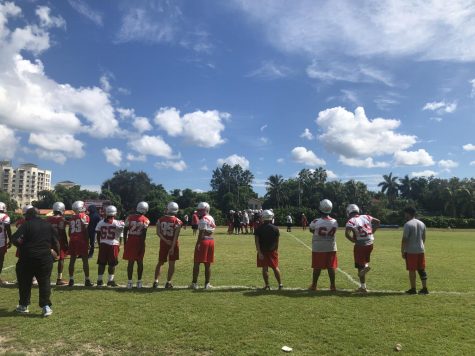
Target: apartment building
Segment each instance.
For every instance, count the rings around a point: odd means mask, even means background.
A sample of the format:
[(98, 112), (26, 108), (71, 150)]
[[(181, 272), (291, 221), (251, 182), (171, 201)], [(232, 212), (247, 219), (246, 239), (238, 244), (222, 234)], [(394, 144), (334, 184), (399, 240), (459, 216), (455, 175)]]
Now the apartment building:
[(18, 168), (14, 169), (11, 161), (0, 161), (0, 189), (9, 193), (12, 199), (16, 200), (18, 205), (22, 207), (29, 204), (33, 201), (38, 200), (38, 192), (45, 190), (51, 190), (51, 178), (52, 172), (49, 170), (40, 169), (37, 165), (29, 163), (22, 164)]

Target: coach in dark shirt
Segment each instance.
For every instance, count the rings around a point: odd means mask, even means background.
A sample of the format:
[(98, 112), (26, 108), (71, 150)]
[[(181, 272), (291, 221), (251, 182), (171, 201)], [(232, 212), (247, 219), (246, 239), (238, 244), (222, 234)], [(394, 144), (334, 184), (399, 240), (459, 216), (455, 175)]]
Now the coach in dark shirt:
[(89, 216), (90, 220), (87, 228), (88, 232), (90, 249), (89, 248), (89, 253), (88, 257), (91, 258), (93, 257), (95, 246), (95, 236), (96, 232), (95, 230), (97, 225), (101, 219), (101, 217), (99, 214), (95, 205), (90, 205), (88, 208)]
[(255, 237), (255, 242), (257, 253), (257, 267), (262, 267), (262, 275), (265, 283), (264, 290), (270, 290), (268, 268), (270, 267), (273, 271), (279, 286), (279, 290), (283, 288), (281, 281), (280, 269), (278, 268), (279, 262), (278, 249), (280, 233), (278, 227), (271, 223), (274, 217), (273, 211), (268, 210), (264, 210), (262, 216), (264, 223), (257, 228), (256, 228), (254, 233)]
[(51, 293), (50, 280), (54, 258), (53, 256), (59, 254), (60, 247), (58, 241), (56, 232), (50, 223), (38, 217), (35, 208), (31, 208), (26, 213), (26, 222), (13, 234), (12, 238), (13, 244), (18, 247), (20, 256), (17, 263), (18, 283), (20, 300), (16, 311), (22, 313), (28, 313), (28, 306), (30, 302), (32, 282), (32, 278), (36, 277), (39, 288), (39, 305), (43, 310), (43, 315), (48, 316), (52, 314), (50, 297)]

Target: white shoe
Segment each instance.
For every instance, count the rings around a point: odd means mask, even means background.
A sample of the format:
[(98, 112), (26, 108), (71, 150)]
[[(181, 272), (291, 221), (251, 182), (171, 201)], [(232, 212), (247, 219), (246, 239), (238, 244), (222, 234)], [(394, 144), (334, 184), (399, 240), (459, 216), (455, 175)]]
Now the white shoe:
[(36, 278), (34, 276), (32, 280), (32, 285), (34, 286), (38, 286), (38, 283)]
[(52, 315), (53, 311), (50, 306), (46, 305), (48, 306), (43, 307), (43, 317), (47, 317), (51, 315)]
[(192, 283), (190, 286), (190, 288), (195, 290), (199, 288), (197, 283)]
[(204, 290), (205, 289), (211, 289), (214, 287), (209, 283), (205, 284)]
[(133, 287), (133, 283), (131, 282), (127, 282), (127, 284), (126, 288), (128, 289), (132, 289)]
[(28, 306), (18, 305), (15, 310), (16, 312), (21, 314), (25, 314), (29, 313), (29, 311)]
[(140, 282), (137, 282), (137, 288), (139, 289), (143, 287), (143, 285), (142, 281), (138, 281)]

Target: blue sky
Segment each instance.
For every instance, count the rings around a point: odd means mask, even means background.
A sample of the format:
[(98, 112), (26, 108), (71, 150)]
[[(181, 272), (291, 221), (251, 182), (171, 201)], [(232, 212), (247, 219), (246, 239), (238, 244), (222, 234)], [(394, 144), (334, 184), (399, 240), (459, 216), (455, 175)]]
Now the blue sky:
[(95, 189), (117, 169), (143, 170), (168, 189), (181, 188), (208, 190), (212, 170), (224, 162), (249, 168), (255, 175), (255, 190), (262, 196), (265, 192), (265, 179), (274, 173), (290, 178), (303, 168), (325, 167), (331, 179), (359, 179), (375, 190), (383, 175), (392, 172), (398, 176), (472, 177), (475, 164), (474, 111), (475, 107), (475, 4), (471, 1), (342, 1), (281, 0), (113, 1), (25, 1), (0, 1), (0, 141), (3, 159), (12, 159), (15, 163), (32, 162), (53, 171), (53, 182), (72, 180), (89, 189)]

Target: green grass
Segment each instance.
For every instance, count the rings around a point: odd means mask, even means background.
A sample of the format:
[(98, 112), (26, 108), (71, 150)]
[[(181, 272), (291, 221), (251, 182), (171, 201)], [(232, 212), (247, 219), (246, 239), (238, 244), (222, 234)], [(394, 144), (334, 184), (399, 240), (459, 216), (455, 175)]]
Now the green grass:
[[(310, 251), (283, 229), (280, 246), (281, 269), (286, 290), (265, 292), (242, 287), (207, 291), (149, 289), (134, 290), (103, 288), (54, 288), (52, 296), (54, 315), (48, 319), (41, 318), (37, 305), (38, 291), (34, 289), (30, 316), (18, 316), (12, 312), (17, 303), (18, 293), (14, 287), (1, 288), (0, 309), (0, 352), (14, 353), (85, 354), (238, 354), (272, 355), (281, 353), (280, 349), (284, 344), (294, 348), (294, 354), (392, 354), (395, 343), (402, 343), (404, 354), (472, 354), (475, 349), (473, 326), (475, 319), (475, 287), (472, 268), (475, 245), (474, 231), (456, 231), (430, 230), (427, 236), (427, 269), (429, 277), (429, 289), (435, 292), (427, 296), (408, 296), (397, 293), (408, 288), (407, 273), (399, 252), (401, 230), (377, 231), (371, 270), (368, 276), (368, 288), (377, 291), (364, 296), (349, 292), (356, 287), (345, 275), (337, 272), (337, 288), (344, 290), (334, 294), (324, 291), (314, 293), (304, 290), (311, 282)], [(213, 266), (212, 284), (216, 286), (235, 286), (262, 287), (261, 271), (255, 267), (255, 251), (253, 238), (249, 236), (227, 236), (222, 228), (216, 235), (216, 262)], [(181, 250), (174, 281), (175, 285), (189, 285), (191, 278), (194, 239), (188, 229), (180, 236)], [(145, 263), (144, 282), (150, 286), (158, 253), (158, 243), (152, 228), (149, 233)], [(339, 267), (356, 279), (352, 258), (352, 245), (338, 231)], [(116, 275), (117, 283), (126, 284), (126, 263), (121, 260)], [(310, 233), (293, 228), (293, 235), (310, 245)], [(15, 264), (14, 252), (9, 250), (4, 267)], [(14, 267), (3, 272), (3, 279), (14, 280)], [(318, 287), (328, 288), (327, 273), (322, 273)], [(79, 262), (75, 281), (83, 282)], [(97, 274), (95, 262), (91, 266), (93, 280)], [(203, 286), (203, 270), (199, 282)]]

